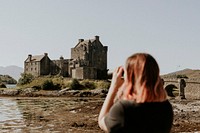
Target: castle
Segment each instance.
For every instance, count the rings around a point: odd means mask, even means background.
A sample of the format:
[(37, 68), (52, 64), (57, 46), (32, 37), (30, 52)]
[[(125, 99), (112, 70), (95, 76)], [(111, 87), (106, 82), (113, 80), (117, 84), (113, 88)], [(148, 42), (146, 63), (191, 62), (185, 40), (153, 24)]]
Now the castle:
[(108, 48), (107, 46), (103, 46), (99, 39), (99, 35), (94, 37), (96, 38), (87, 40), (81, 39), (79, 39), (77, 45), (73, 48), (71, 48), (71, 59), (65, 59), (61, 56), (59, 60), (52, 60), (49, 58), (47, 53), (44, 53), (44, 55), (37, 55), (33, 56), (29, 54), (27, 59), (24, 62), (24, 73), (29, 73), (37, 77), (39, 76), (48, 75), (60, 75), (60, 76), (73, 78), (80, 79), (107, 79), (107, 52)]

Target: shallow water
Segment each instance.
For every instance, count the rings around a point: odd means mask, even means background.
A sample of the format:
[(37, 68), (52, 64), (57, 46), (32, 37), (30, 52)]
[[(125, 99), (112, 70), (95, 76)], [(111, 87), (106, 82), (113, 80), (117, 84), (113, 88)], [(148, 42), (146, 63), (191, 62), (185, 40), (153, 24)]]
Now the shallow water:
[(21, 119), (22, 119), (22, 116), (17, 106), (17, 105), (16, 101), (9, 99), (0, 99), (0, 113), (1, 111), (0, 118), (0, 122), (8, 120)]
[(5, 133), (13, 131), (17, 132), (16, 133), (21, 131), (20, 128), (24, 126), (23, 117), (23, 116), (19, 110), (17, 104), (18, 103), (14, 100), (10, 99), (0, 99), (0, 127), (1, 131), (0, 132)]
[[(73, 109), (87, 102), (95, 102), (98, 100), (96, 99), (92, 99), (84, 98), (86, 99), (74, 98), (75, 99), (69, 98), (19, 98), (21, 99), (15, 98), (0, 98), (0, 132), (3, 133), (11, 132), (13, 133), (30, 132), (34, 132), (42, 131), (39, 129), (43, 127), (37, 126), (33, 122), (34, 120), (39, 121), (37, 120), (42, 121), (44, 117), (48, 116), (53, 113), (57, 111), (57, 109), (62, 108), (64, 107), (66, 111), (68, 111), (72, 110), (71, 112), (73, 113)], [(47, 131), (45, 130), (45, 132), (49, 132)]]
[(6, 87), (9, 88), (16, 88), (16, 84), (6, 84)]

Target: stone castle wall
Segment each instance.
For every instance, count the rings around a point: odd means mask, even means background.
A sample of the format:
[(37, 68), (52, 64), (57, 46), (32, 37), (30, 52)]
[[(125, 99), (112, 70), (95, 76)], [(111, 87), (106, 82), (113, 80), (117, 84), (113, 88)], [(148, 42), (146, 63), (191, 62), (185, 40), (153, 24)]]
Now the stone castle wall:
[[(99, 40), (99, 36), (95, 36), (95, 39), (88, 40), (80, 39), (79, 40), (78, 44), (73, 48), (71, 48), (71, 59), (65, 59), (61, 56), (59, 60), (50, 60), (47, 55), (49, 54), (45, 53), (44, 55), (35, 56), (29, 55), (29, 56), (25, 61), (25, 72), (33, 74), (34, 76), (49, 75), (61, 75), (61, 76), (74, 78), (81, 79), (106, 79), (107, 77), (107, 51), (108, 47), (107, 46), (103, 46)], [(29, 61), (29, 57), (31, 59), (32, 56), (32, 60)]]

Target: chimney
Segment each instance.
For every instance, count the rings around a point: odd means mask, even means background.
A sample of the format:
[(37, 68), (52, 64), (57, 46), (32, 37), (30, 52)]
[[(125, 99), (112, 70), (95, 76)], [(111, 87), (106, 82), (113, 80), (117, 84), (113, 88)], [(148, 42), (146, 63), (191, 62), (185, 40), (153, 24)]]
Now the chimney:
[(64, 60), (64, 57), (62, 56), (60, 56), (60, 60)]
[(48, 56), (48, 53), (44, 53), (45, 56)]
[(95, 40), (99, 41), (99, 36), (95, 36)]
[(78, 39), (79, 43), (84, 41), (84, 39), (79, 39), (79, 41)]
[(28, 56), (29, 61), (31, 61), (32, 55), (30, 53)]

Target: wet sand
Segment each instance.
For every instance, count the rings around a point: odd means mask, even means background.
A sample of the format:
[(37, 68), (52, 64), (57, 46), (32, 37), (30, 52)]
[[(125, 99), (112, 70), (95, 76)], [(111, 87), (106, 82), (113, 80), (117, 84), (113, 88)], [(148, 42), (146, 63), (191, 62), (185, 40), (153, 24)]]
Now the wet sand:
[[(11, 109), (15, 110), (17, 109), (20, 113), (13, 115), (13, 119), (2, 121), (0, 121), (0, 128), (2, 133), (12, 132), (15, 133), (42, 133), (40, 132), (47, 133), (104, 133), (98, 126), (97, 121), (98, 115), (102, 105), (104, 99), (100, 98), (51, 98), (34, 97), (36, 98), (23, 97), (7, 98), (3, 97), (3, 99), (8, 99), (12, 101), (16, 102), (16, 107), (12, 106), (11, 105)], [(187, 132), (196, 133), (200, 133), (200, 100), (173, 100), (173, 99), (169, 101), (172, 103), (174, 110), (174, 120), (173, 124), (172, 133)]]
[[(97, 124), (97, 119), (99, 111), (103, 102), (103, 99), (87, 98), (30, 98), (21, 97), (17, 98), (5, 98), (10, 100), (7, 106), (11, 109), (15, 110), (18, 109), (21, 114), (15, 114), (11, 116), (10, 120), (5, 120), (0, 122), (0, 128), (3, 133), (11, 132), (30, 133), (28, 132), (39, 133), (68, 133), (86, 133), (103, 132), (99, 128)], [(9, 106), (13, 101), (16, 102), (17, 107), (13, 106)]]

